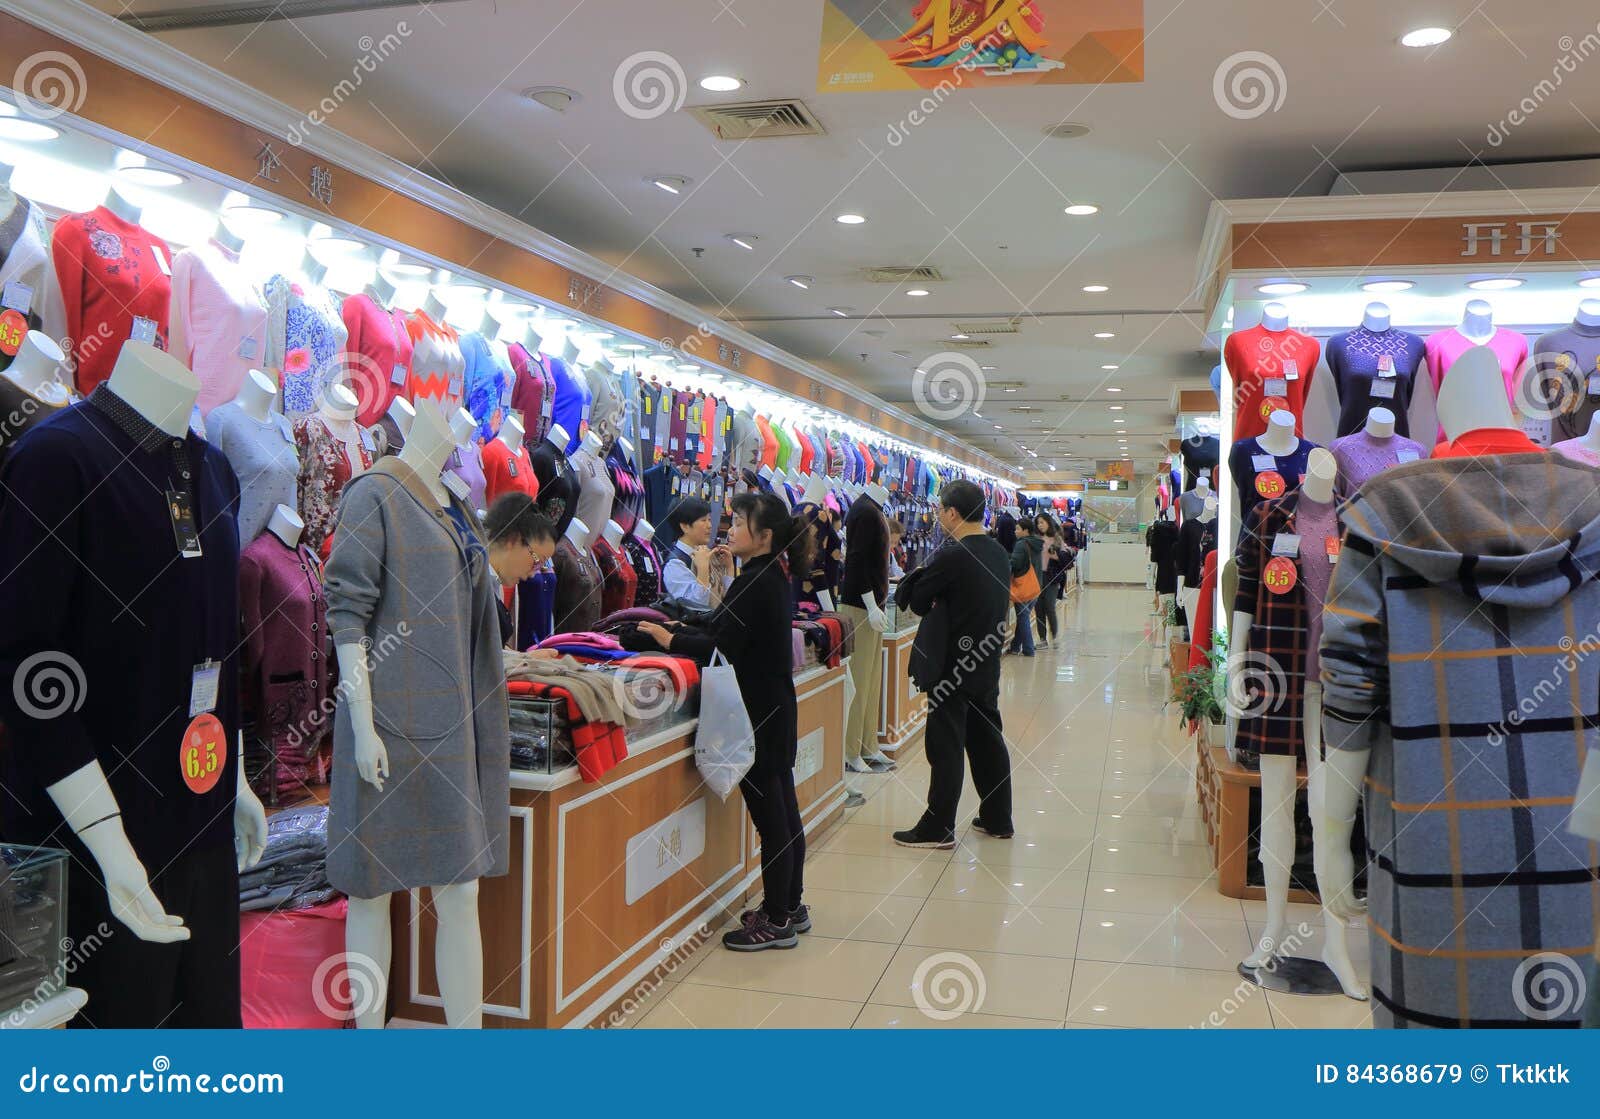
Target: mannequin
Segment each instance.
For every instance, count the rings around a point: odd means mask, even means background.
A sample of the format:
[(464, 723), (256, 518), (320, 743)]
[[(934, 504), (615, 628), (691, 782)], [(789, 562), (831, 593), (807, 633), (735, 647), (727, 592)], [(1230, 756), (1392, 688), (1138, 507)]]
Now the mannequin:
[(1287, 330), (1289, 326), (1289, 311), (1282, 303), (1272, 302), (1264, 306), (1261, 324), (1266, 330), (1276, 333), (1280, 333)]
[[(339, 716), (336, 720), (334, 799), (330, 816), (330, 854), (345, 854), (338, 867), (330, 856), (330, 878), (400, 880), (412, 889), (428, 884), (438, 924), (435, 967), (447, 1025), (453, 1028), (482, 1028), (483, 970), (477, 877), (440, 884), (376, 866), (381, 856), (366, 853), (359, 838), (369, 821), (360, 811), (393, 815), (409, 803), (400, 798), (411, 783), (425, 783), (429, 766), (417, 765), (418, 747), (406, 742), (393, 759), (402, 774), (390, 791), (391, 754), (375, 723), (375, 678), (384, 680), (382, 693), (391, 704), (406, 689), (403, 653), (369, 664), (359, 618), (352, 624), (344, 586), (365, 585), (355, 573), (377, 567), (361, 555), (371, 544), (341, 535), (328, 566), (329, 611), (341, 676)], [(458, 619), (475, 631), (486, 614), (485, 642), (499, 645), (487, 575), (447, 522), (471, 516), (460, 504), (454, 505), (439, 478), (454, 441), (440, 408), (430, 403), (420, 407), (396, 466), (383, 468), (395, 482), (361, 479), (360, 498), (379, 501), (401, 514), (404, 503), (426, 496), (446, 511), (425, 519), (450, 536), (452, 547), (432, 546), (453, 563), (463, 563), (475, 576), (458, 592), (468, 596), (480, 617)], [(381, 988), (387, 981), (391, 951), (389, 892), (363, 897), (359, 888), (350, 896), (346, 943), (350, 955), (377, 963), (370, 979)], [(469, 852), (468, 867), (453, 878), (481, 867), (491, 874), (505, 872), (505, 834), (498, 816), (507, 812), (507, 789), (500, 784), (480, 791), (488, 843)], [(493, 736), (493, 723), (479, 718), (470, 694), (466, 719), (480, 755), (509, 754), (509, 741)], [(384, 1024), (385, 992), (379, 989), (357, 1017), (357, 1028), (378, 1028)], [(397, 714), (385, 712), (385, 735), (403, 740), (409, 728), (395, 725), (407, 709), (402, 701)], [(506, 717), (503, 680), (486, 697), (496, 717)], [(480, 669), (501, 673), (498, 657), (483, 665), (475, 655), (472, 664), (473, 681), (481, 686)], [(378, 625), (384, 604), (381, 596), (365, 621), (368, 630)], [(394, 534), (397, 530), (364, 520), (356, 531)], [(342, 798), (341, 779), (354, 779), (371, 789), (354, 789)], [(492, 782), (497, 771), (480, 761), (475, 770)], [(350, 840), (335, 847), (331, 839), (334, 832), (349, 834)], [(398, 491), (415, 487), (412, 497)]]
[(1541, 336), (1533, 347), (1532, 367), (1552, 386), (1539, 393), (1539, 398), (1559, 405), (1551, 419), (1551, 442), (1557, 444), (1579, 438), (1586, 432), (1594, 416), (1600, 411), (1600, 339), (1600, 299), (1588, 298), (1580, 301), (1571, 324)]
[(277, 505), (268, 519), (267, 530), (292, 549), (298, 546), (304, 527), (304, 523), (293, 509), (283, 505)]
[(388, 308), (393, 306), (396, 294), (395, 284), (379, 269), (375, 269), (371, 282), (367, 285), (365, 292), (375, 305), (381, 308)]
[(1600, 466), (1600, 411), (1591, 420), (1589, 429), (1583, 436), (1555, 444), (1551, 449), (1570, 459), (1592, 466)]
[[(1260, 857), (1266, 885), (1267, 921), (1256, 950), (1243, 962), (1246, 969), (1273, 968), (1286, 927), (1291, 870), (1295, 857), (1294, 819), (1297, 759), (1292, 753), (1263, 753), (1260, 759), (1262, 802)], [(1263, 655), (1249, 650), (1255, 616), (1236, 606), (1232, 616), (1233, 641), (1229, 650), (1230, 714), (1227, 731), (1230, 750), (1235, 747), (1240, 723), (1238, 708), (1254, 704), (1270, 711), (1277, 698), (1270, 694), (1258, 698), (1243, 693), (1246, 680), (1263, 675), (1259, 669), (1252, 671), (1250, 661)], [(1349, 956), (1344, 919), (1329, 909), (1326, 914), (1324, 960), (1344, 993), (1362, 1001), (1368, 995)], [(1313, 805), (1325, 785), (1321, 756), (1321, 690), (1318, 681), (1304, 680), (1302, 724)], [(1320, 448), (1312, 450), (1296, 507), (1308, 521), (1310, 507), (1332, 505), (1337, 468), (1332, 453)], [(1302, 537), (1290, 561), (1302, 569), (1311, 549), (1329, 548), (1330, 561), (1337, 548), (1336, 532), (1332, 541)], [(1319, 850), (1325, 838), (1319, 833), (1315, 839)], [(1338, 835), (1328, 835), (1327, 842), (1341, 841)], [(1301, 640), (1313, 639), (1308, 627)], [(1290, 521), (1278, 521), (1288, 533)], [(1348, 847), (1348, 829), (1341, 837)], [(1269, 544), (1277, 552), (1277, 539)]]
[(1389, 330), (1391, 322), (1391, 313), (1387, 305), (1380, 302), (1374, 302), (1368, 304), (1364, 310), (1363, 323), (1364, 328), (1373, 333), (1382, 333)]
[(430, 287), (427, 291), (420, 309), (420, 311), (437, 324), (444, 325), (447, 312), (447, 308), (440, 300), (435, 289)]
[(380, 457), (398, 454), (403, 447), (415, 416), (415, 411), (411, 403), (402, 397), (396, 396), (391, 402), (387, 410), (371, 431), (379, 445), (378, 449)]
[(141, 224), (142, 214), (142, 208), (130, 200), (115, 187), (110, 187), (103, 203), (106, 209), (130, 224), (137, 225)]
[(273, 379), (258, 369), (247, 372), (234, 399), (213, 409), (207, 420), (207, 440), (221, 451), (235, 471), (240, 486), (239, 533), (241, 548), (248, 545), (265, 530), (272, 511), (278, 504), (294, 505), (298, 504), (299, 448), (292, 424), (276, 410), (278, 387)]
[(212, 239), (235, 254), (241, 253), (245, 246), (245, 239), (237, 234), (224, 222), (219, 222), (212, 234)]
[(328, 267), (317, 259), (308, 246), (303, 254), (299, 267), (300, 273), (311, 286), (320, 288), (324, 287), (328, 271)]
[(561, 357), (569, 368), (577, 368), (580, 350), (569, 335), (564, 341)]
[(1368, 418), (1364, 428), (1365, 433), (1376, 440), (1386, 440), (1392, 438), (1395, 433), (1395, 416), (1390, 410), (1380, 407), (1375, 407), (1369, 411)]
[(647, 543), (651, 542), (655, 534), (654, 526), (647, 520), (642, 519), (637, 522), (634, 533), (637, 538)]
[[(0, 512), (0, 530), (17, 565), (5, 596), (8, 626), (0, 651), (17, 686), (5, 692), (8, 751), (22, 780), (8, 787), (10, 804), (28, 804), (24, 818), (7, 822), (9, 840), (37, 844), (48, 834), (73, 852), (79, 886), (68, 909), (67, 933), (81, 943), (101, 919), (86, 901), (92, 897), (118, 932), (73, 977), (99, 1008), (96, 1024), (119, 1027), (239, 1025), (238, 987), (213, 974), (199, 979), (142, 946), (190, 941), (182, 955), (190, 967), (215, 968), (237, 957), (237, 913), (206, 903), (237, 889), (237, 870), (258, 863), (266, 841), (266, 814), (242, 778), (234, 688), (236, 624), (182, 612), (194, 595), (230, 593), (237, 576), (236, 530), (215, 512), (234, 484), (217, 452), (185, 436), (200, 381), (176, 359), (148, 344), (129, 342), (120, 347), (102, 403), (126, 405), (132, 420), (183, 442), (192, 475), (174, 497), (201, 514), (186, 534), (193, 544), (175, 544), (166, 501), (150, 500), (151, 479), (181, 460), (166, 439), (143, 454), (125, 419), (93, 402), (60, 414), (57, 428), (95, 454), (113, 437), (120, 447), (92, 488), (75, 495), (52, 481), (70, 469), (50, 442), (24, 442), (8, 463), (8, 515)], [(101, 573), (108, 594), (131, 594), (130, 581), (145, 591), (139, 620), (100, 616), (87, 626), (83, 592), (71, 586), (84, 564)], [(69, 553), (79, 566), (68, 573), (64, 545), (49, 540), (72, 514), (95, 526)], [(124, 733), (164, 744), (141, 760), (110, 742), (109, 719)], [(55, 693), (28, 662), (46, 648), (57, 666), (70, 662), (75, 680), (56, 668)], [(184, 745), (208, 737), (202, 769), (186, 776), (178, 764)], [(196, 691), (189, 669), (202, 662), (215, 667), (216, 692)], [(168, 651), (169, 663), (133, 654), (156, 633)], [(220, 820), (231, 820), (233, 857), (208, 834)], [(78, 765), (62, 774), (61, 753), (69, 741)], [(19, 596), (49, 603), (46, 615)], [(182, 897), (161, 897), (177, 881)]]
[(1206, 498), (1214, 495), (1211, 485), (1211, 471), (1202, 469), (1193, 489), (1178, 496), (1178, 506), (1185, 519), (1197, 516), (1203, 508)]
[(564, 447), (570, 438), (569, 433), (560, 424), (552, 425), (544, 441), (558, 447)]
[(1474, 299), (1467, 302), (1458, 331), (1476, 345), (1486, 345), (1494, 336), (1496, 329), (1494, 324), (1492, 307), (1488, 302), (1480, 299)]
[(1594, 299), (1586, 299), (1580, 302), (1578, 310), (1575, 316), (1575, 323), (1590, 328), (1600, 329), (1600, 300)]
[(1200, 511), (1193, 517), (1186, 520), (1184, 528), (1180, 530), (1180, 542), (1182, 546), (1183, 579), (1176, 595), (1187, 619), (1194, 619), (1205, 553), (1216, 546), (1215, 525), (1219, 503), (1214, 493), (1203, 497)]
[[(1437, 399), (1445, 394), (1449, 381), (1463, 357), (1477, 347), (1487, 347), (1495, 357), (1502, 374), (1501, 394), (1510, 402), (1518, 399), (1521, 380), (1528, 356), (1528, 343), (1522, 333), (1495, 327), (1491, 305), (1482, 299), (1472, 299), (1466, 304), (1461, 324), (1428, 337), (1425, 349), (1427, 366)], [(1549, 420), (1533, 420), (1529, 422), (1537, 425), (1535, 436), (1547, 441), (1553, 430)], [(1450, 425), (1444, 422), (1440, 403), (1439, 439)]]
[(1294, 422), (1292, 416), (1279, 411), (1269, 418), (1265, 433), (1257, 441), (1262, 451), (1275, 457), (1283, 457), (1294, 453), (1298, 444), (1294, 435)]
[(450, 432), (456, 446), (446, 461), (444, 483), (449, 490), (475, 511), (480, 511), (486, 506), (486, 479), (481, 453), (481, 448), (476, 439), (477, 424), (472, 414), (464, 408), (456, 408), (450, 419)]
[(855, 689), (847, 716), (845, 747), (846, 769), (852, 772), (884, 772), (895, 764), (883, 755), (876, 741), (882, 679), (882, 635), (888, 623), (883, 608), (887, 600), (888, 528), (883, 503), (888, 496), (880, 485), (871, 482), (850, 508), (844, 522), (844, 566), (839, 591), (840, 612), (855, 634), (849, 669)]
[(352, 477), (369, 467), (371, 459), (371, 448), (367, 446), (368, 437), (354, 422), (358, 401), (353, 391), (345, 384), (333, 384), (324, 393), (319, 415), (323, 422), (342, 446)]
[(1363, 429), (1335, 441), (1331, 448), (1338, 465), (1337, 495), (1341, 500), (1350, 497), (1373, 476), (1392, 467), (1427, 457), (1426, 450), (1418, 443), (1397, 433), (1396, 414), (1387, 407), (1374, 407), (1369, 410)]
[(584, 435), (578, 449), (570, 458), (571, 467), (577, 476), (578, 490), (576, 516), (585, 523), (599, 526), (585, 537), (581, 545), (584, 551), (590, 551), (598, 539), (599, 527), (603, 527), (608, 518), (615, 494), (615, 487), (610, 478), (603, 460), (602, 440), (597, 432), (591, 430)]
[(523, 446), (525, 431), (519, 418), (513, 413), (502, 426), (497, 438), (515, 455)]
[(306, 544), (318, 553), (333, 531), (343, 490), (349, 481), (370, 467), (377, 451), (371, 435), (354, 422), (358, 407), (354, 393), (344, 384), (332, 384), (321, 395), (317, 413), (295, 422), (293, 432), (299, 458), (297, 486), (297, 508), (306, 525)]
[(235, 402), (245, 414), (259, 423), (267, 423), (277, 394), (277, 386), (268, 375), (259, 370), (251, 370), (242, 383)]
[(1486, 347), (1479, 346), (1465, 352), (1452, 366), (1441, 387), (1437, 403), (1438, 415), (1444, 437), (1452, 441), (1461, 435), (1479, 430), (1512, 428), (1516, 426), (1515, 416), (1501, 384), (1492, 379), (1501, 372), (1495, 354)]
[(624, 533), (620, 525), (613, 520), (608, 520), (602, 535), (604, 539), (611, 547), (620, 551)]
[(1266, 303), (1259, 325), (1230, 334), (1222, 350), (1232, 387), (1234, 407), (1234, 435), (1236, 441), (1261, 434), (1269, 417), (1279, 411), (1288, 411), (1295, 418), (1294, 433), (1300, 435), (1307, 402), (1321, 356), (1321, 344), (1311, 336), (1291, 329), (1288, 308), (1280, 302)]
[(2, 374), (23, 390), (47, 404), (59, 407), (69, 403), (71, 395), (66, 385), (59, 380), (58, 374), (66, 359), (63, 351), (54, 341), (40, 331), (30, 330), (25, 336), (13, 361)]

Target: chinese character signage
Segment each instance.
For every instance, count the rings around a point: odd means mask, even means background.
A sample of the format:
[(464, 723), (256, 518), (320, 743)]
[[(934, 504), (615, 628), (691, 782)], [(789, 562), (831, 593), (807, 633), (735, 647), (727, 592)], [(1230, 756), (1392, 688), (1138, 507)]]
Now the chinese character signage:
[(820, 92), (1011, 87), (1038, 84), (1094, 84), (1144, 80), (1144, 19), (1141, 0), (942, 0), (824, 0), (818, 87)]
[(1498, 257), (1509, 247), (1515, 255), (1526, 256), (1538, 254), (1554, 256), (1560, 239), (1560, 222), (1551, 220), (1533, 220), (1509, 222), (1473, 222), (1463, 224), (1463, 257), (1489, 256)]

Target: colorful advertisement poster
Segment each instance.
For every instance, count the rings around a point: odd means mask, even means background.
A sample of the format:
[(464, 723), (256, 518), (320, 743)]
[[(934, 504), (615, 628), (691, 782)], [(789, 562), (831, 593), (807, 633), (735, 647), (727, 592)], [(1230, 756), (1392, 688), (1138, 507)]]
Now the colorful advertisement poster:
[(825, 0), (818, 79), (819, 92), (844, 92), (930, 89), (949, 84), (980, 89), (1039, 84), (1089, 84), (1143, 81), (1143, 0)]

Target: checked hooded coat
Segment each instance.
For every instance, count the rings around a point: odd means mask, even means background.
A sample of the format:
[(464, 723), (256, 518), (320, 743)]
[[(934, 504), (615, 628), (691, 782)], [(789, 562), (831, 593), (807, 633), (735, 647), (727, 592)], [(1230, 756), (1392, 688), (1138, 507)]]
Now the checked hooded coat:
[(1374, 1015), (1377, 1026), (1511, 1027), (1576, 1026), (1600, 908), (1600, 850), (1567, 829), (1584, 759), (1597, 742), (1600, 704), (1600, 471), (1553, 455), (1519, 453), (1415, 462), (1372, 478), (1344, 508), (1345, 546), (1330, 588), (1321, 647), (1325, 742), (1330, 749), (1370, 751), (1365, 788)]

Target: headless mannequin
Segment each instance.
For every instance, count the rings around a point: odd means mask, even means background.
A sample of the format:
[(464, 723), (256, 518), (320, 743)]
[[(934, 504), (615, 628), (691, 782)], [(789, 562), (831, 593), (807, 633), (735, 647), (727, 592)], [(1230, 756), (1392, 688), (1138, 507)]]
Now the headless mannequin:
[(1394, 437), (1396, 420), (1394, 413), (1387, 408), (1375, 407), (1369, 411), (1368, 416), (1364, 429), (1365, 433), (1374, 440), (1386, 441)]
[(355, 422), (358, 405), (357, 399), (348, 386), (341, 384), (330, 385), (324, 393), (318, 415), (328, 430), (341, 445), (353, 478), (363, 471), (361, 451), (361, 430)]
[(587, 542), (589, 535), (589, 531), (586, 525), (579, 519), (575, 517), (569, 524), (565, 537), (581, 554), (587, 551)]
[(390, 406), (386, 414), (394, 421), (403, 438), (408, 436), (416, 415), (415, 410), (411, 403), (403, 398), (397, 396)]
[(561, 355), (562, 360), (569, 368), (574, 369), (578, 368), (579, 349), (574, 341), (569, 337), (565, 339)]
[(1295, 433), (1295, 416), (1286, 410), (1277, 410), (1269, 417), (1265, 433), (1257, 438), (1256, 442), (1262, 451), (1275, 457), (1285, 457), (1294, 453), (1300, 444)]
[(300, 272), (310, 286), (318, 288), (324, 287), (328, 270), (327, 266), (318, 261), (308, 247), (304, 253), (299, 268)]
[(1574, 324), (1591, 328), (1600, 328), (1600, 300), (1594, 299), (1584, 299), (1580, 303), (1574, 319)]
[(12, 363), (2, 374), (34, 396), (51, 404), (64, 405), (70, 400), (70, 391), (57, 378), (58, 371), (66, 360), (63, 351), (54, 341), (40, 331), (30, 330), (25, 336)]
[[(886, 618), (881, 607), (877, 604), (873, 595), (865, 594), (861, 597), (868, 616), (868, 624), (875, 630), (882, 634), (886, 626)], [(888, 498), (887, 490), (880, 483), (872, 482), (863, 487), (858, 495), (864, 494), (878, 505), (881, 509), (886, 506)], [(847, 550), (850, 542), (846, 540)]]
[[(1278, 956), (1286, 925), (1291, 870), (1295, 856), (1294, 814), (1296, 795), (1296, 758), (1264, 755), (1260, 760), (1262, 799), (1260, 857), (1266, 885), (1267, 922), (1255, 952), (1243, 962), (1248, 969), (1269, 966)], [(1321, 757), (1321, 683), (1307, 680), (1304, 691), (1303, 727), (1309, 778), (1309, 796), (1314, 827), (1320, 819), (1326, 824), (1325, 814), (1316, 810), (1327, 783), (1326, 767)], [(1324, 892), (1325, 919), (1323, 961), (1350, 998), (1365, 1000), (1369, 995), (1349, 956), (1346, 917), (1335, 911)], [(1319, 447), (1311, 453), (1301, 491), (1304, 500), (1322, 504), (1332, 502), (1337, 467), (1331, 453)], [(1237, 610), (1232, 617), (1234, 643), (1230, 648), (1230, 680), (1242, 679), (1253, 615)], [(1348, 856), (1350, 829), (1329, 833), (1325, 826), (1314, 829), (1315, 850), (1320, 852), (1326, 844), (1343, 842)], [(1237, 732), (1237, 720), (1229, 720), (1230, 744)]]
[(889, 498), (888, 492), (884, 486), (876, 482), (865, 485), (864, 492), (881, 507), (886, 506)]
[(521, 344), (530, 356), (536, 356), (540, 353), (544, 343), (542, 336), (537, 333), (530, 324), (525, 324)]
[(654, 526), (646, 520), (640, 519), (636, 525), (634, 535), (641, 541), (647, 543), (651, 541), (655, 533)]
[[(1186, 617), (1194, 619), (1199, 592), (1199, 587), (1190, 587), (1185, 583), (1180, 583), (1177, 594)], [(1203, 524), (1213, 523), (1216, 519), (1219, 506), (1218, 500), (1214, 494), (1207, 493), (1203, 500), (1202, 508), (1196, 519)], [(1198, 485), (1195, 492), (1199, 492)]]
[(470, 413), (463, 408), (458, 408), (452, 416), (450, 422), (450, 433), (457, 446), (464, 446), (468, 444), (476, 427), (476, 422)]
[(241, 253), (245, 245), (245, 239), (237, 234), (224, 223), (219, 221), (212, 235), (212, 239), (235, 254)]
[(103, 205), (108, 210), (130, 224), (139, 225), (142, 217), (142, 208), (136, 205), (114, 187), (109, 189)]
[[(1480, 346), (1469, 350), (1458, 359), (1442, 382), (1437, 402), (1438, 418), (1447, 438), (1452, 440), (1465, 433), (1488, 428), (1514, 428), (1518, 426), (1505, 392), (1497, 356), (1488, 348)], [(1492, 383), (1497, 391), (1489, 391), (1488, 387)]]
[(525, 433), (521, 422), (517, 416), (513, 413), (502, 426), (497, 437), (515, 456), (523, 445)]
[[(603, 450), (602, 441), (597, 433), (591, 430), (585, 434), (574, 457), (584, 454), (599, 460)], [(574, 538), (574, 542), (585, 554), (592, 549), (599, 536), (586, 530), (581, 537)], [(574, 525), (581, 523), (575, 519)]]
[(1261, 325), (1267, 330), (1276, 333), (1280, 333), (1289, 329), (1289, 311), (1282, 303), (1272, 302), (1265, 305), (1261, 321)]
[(283, 542), (289, 549), (295, 549), (300, 541), (305, 524), (294, 510), (281, 504), (276, 506), (267, 523), (267, 530)]
[(447, 309), (439, 299), (434, 290), (430, 287), (419, 310), (436, 324), (444, 325), (447, 313)]
[(501, 325), (491, 314), (486, 303), (481, 316), (473, 330), (487, 340), (492, 340), (498, 337)]
[[(69, 826), (91, 854), (99, 868), (113, 914), (142, 941), (170, 943), (189, 939), (190, 933), (179, 918), (165, 912), (150, 888), (148, 874), (127, 838), (119, 807), (97, 759), (49, 786), (46, 791)], [(155, 427), (174, 437), (184, 437), (199, 390), (199, 380), (174, 358), (144, 343), (125, 342), (107, 384), (112, 391)], [(260, 860), (267, 838), (265, 811), (245, 780), (241, 734), (234, 820), (235, 844), (239, 870), (255, 865)]]
[(1380, 302), (1373, 302), (1366, 306), (1363, 317), (1363, 327), (1373, 333), (1383, 333), (1389, 330), (1391, 325), (1391, 314), (1388, 306)]
[(259, 370), (251, 369), (241, 384), (240, 390), (235, 398), (235, 402), (245, 414), (258, 423), (266, 423), (272, 410), (278, 391), (275, 383), (268, 375)]
[[(1478, 345), (1485, 345), (1494, 337), (1496, 330), (1493, 320), (1492, 307), (1485, 300), (1473, 299), (1467, 303), (1461, 323), (1457, 329), (1464, 336)], [(1502, 384), (1502, 395), (1505, 390)]]
[(821, 507), (827, 493), (827, 484), (825, 479), (814, 474), (809, 476), (807, 482), (802, 501)]
[(1211, 490), (1209, 471), (1202, 471), (1197, 481), (1194, 492), (1203, 499), (1214, 496)]
[(381, 308), (388, 308), (392, 306), (396, 293), (395, 285), (379, 270), (375, 270), (372, 281), (366, 287), (365, 292), (375, 305)]
[(560, 457), (565, 458), (565, 448), (570, 440), (570, 434), (559, 424), (553, 424), (543, 441), (552, 446)]
[[(478, 881), (430, 888), (438, 925), (435, 966), (448, 1027), (481, 1029), (483, 990), (482, 944), (478, 910)], [(381, 792), (390, 770), (386, 749), (374, 726), (369, 664), (359, 642), (344, 642), (336, 647), (341, 683), (350, 718), (358, 773)], [(439, 407), (427, 402), (418, 405), (416, 419), (398, 458), (413, 470), (437, 501), (448, 507), (448, 494), (439, 478), (454, 442)], [(386, 988), (392, 954), (389, 895), (372, 898), (349, 898), (346, 941), (348, 955), (373, 961), (372, 982)], [(377, 990), (355, 1022), (358, 1028), (383, 1027), (387, 989)]]
[(608, 521), (602, 533), (603, 537), (613, 550), (620, 553), (624, 534), (623, 529), (613, 519)]

